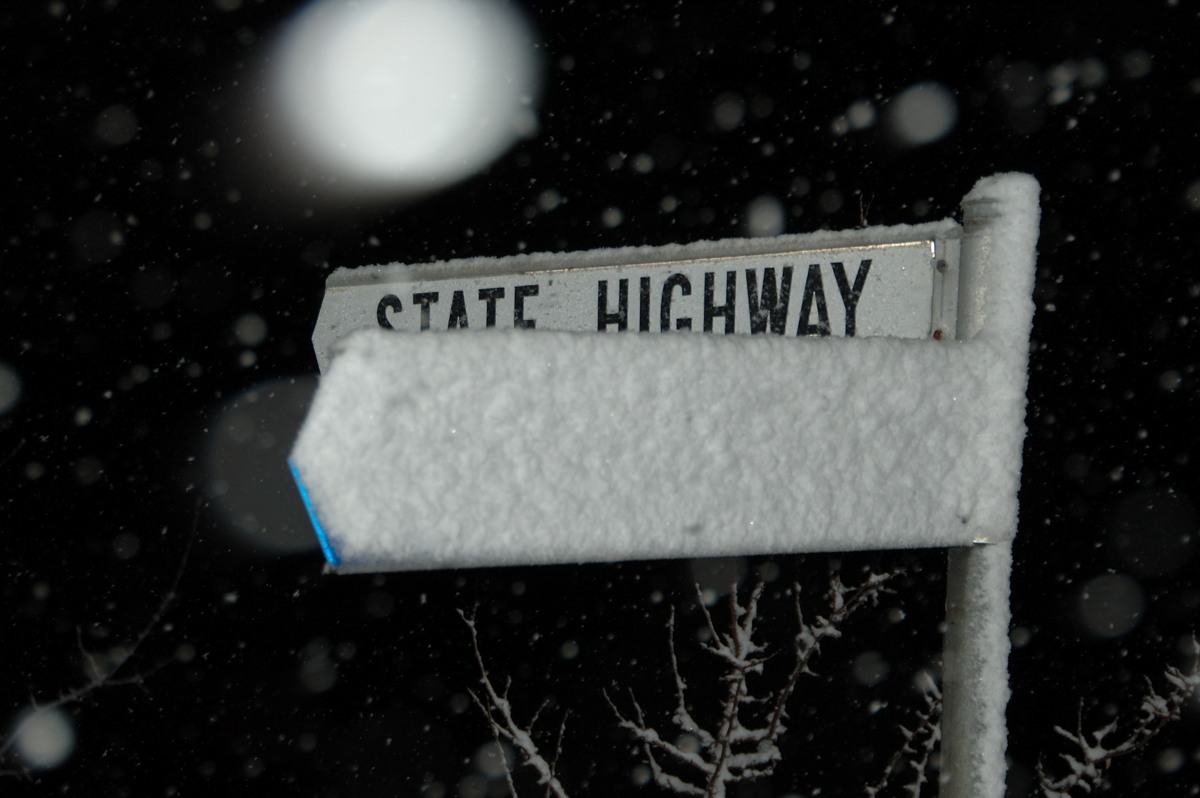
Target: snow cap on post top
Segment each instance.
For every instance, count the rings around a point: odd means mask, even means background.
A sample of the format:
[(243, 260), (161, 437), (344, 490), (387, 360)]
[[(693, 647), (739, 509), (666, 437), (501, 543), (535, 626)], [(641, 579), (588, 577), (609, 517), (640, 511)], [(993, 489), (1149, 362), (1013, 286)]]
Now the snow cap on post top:
[[(978, 243), (988, 248), (985, 267), (969, 275), (971, 284), (960, 284), (960, 337), (994, 341), (1002, 348), (1010, 348), (1017, 339), (1028, 342), (1034, 308), (1032, 297), (1035, 273), (1036, 246), (1039, 228), (1039, 183), (1030, 174), (1008, 173), (980, 179), (963, 200), (965, 234), (968, 240), (978, 232), (986, 239)], [(1026, 366), (1027, 348), (1018, 355), (1014, 348), (1009, 354), (1015, 365)]]

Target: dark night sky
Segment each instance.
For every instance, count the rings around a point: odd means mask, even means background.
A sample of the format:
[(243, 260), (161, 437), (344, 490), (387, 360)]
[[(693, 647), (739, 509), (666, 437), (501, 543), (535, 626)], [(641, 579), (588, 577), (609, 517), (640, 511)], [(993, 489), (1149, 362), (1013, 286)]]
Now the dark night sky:
[[(118, 676), (142, 678), (101, 688), (65, 708), (77, 745), (61, 766), (7, 779), (5, 795), (82, 791), (116, 795), (200, 794), (221, 791), (330, 796), (503, 794), (470, 760), (490, 735), (465, 693), (477, 676), (459, 609), (478, 607), (484, 646), (528, 713), (546, 696), (574, 709), (563, 767), (580, 795), (630, 791), (637, 758), (598, 695), (606, 683), (666, 691), (666, 605), (676, 604), (686, 636), (699, 628), (692, 585), (711, 565), (671, 562), (357, 576), (327, 576), (283, 463), (317, 376), (309, 337), (331, 267), (702, 240), (743, 234), (749, 203), (765, 194), (783, 203), (789, 233), (854, 227), (867, 203), (871, 225), (946, 218), (979, 177), (1010, 169), (1035, 174), (1043, 190), (1026, 442), (1013, 590), (1011, 792), (1029, 796), (1036, 759), (1063, 751), (1053, 725), (1073, 725), (1081, 699), (1088, 726), (1134, 715), (1146, 677), (1188, 663), (1182, 647), (1198, 621), (1195, 319), (1200, 315), (1200, 63), (1193, 54), (1200, 18), (1186, 2), (1066, 4), (841, 4), (739, 3), (718, 12), (683, 3), (530, 3), (525, 9), (539, 37), (543, 83), (537, 129), (478, 174), (438, 193), (392, 200), (320, 197), (276, 170), (276, 150), (257, 123), (265, 102), (255, 74), (275, 27), (302, 4), (261, 0), (153, 4), (53, 1), (0, 11), (0, 130), (6, 168), (0, 392), (0, 545), (7, 669), (4, 730), (30, 705), (87, 681), (80, 649), (114, 658), (154, 616), (192, 539), (174, 602)], [(795, 704), (788, 765), (752, 795), (859, 794), (895, 750), (895, 727), (917, 703), (910, 680), (938, 656), (943, 553), (754, 558), (744, 568), (774, 577), (765, 601), (788, 642), (786, 586), (799, 579), (815, 599), (830, 567), (907, 564), (904, 586), (885, 606), (904, 610), (903, 623), (880, 611), (854, 620)], [(1110, 770), (1115, 795), (1186, 795), (1200, 782), (1200, 709), (1193, 700), (1183, 720)], [(948, 136), (924, 146), (904, 146), (888, 133), (889, 99), (922, 80), (950, 89), (959, 115)], [(876, 687), (854, 681), (853, 662), (873, 651), (891, 668)], [(873, 125), (841, 132), (836, 123), (860, 99), (880, 110)], [(1094, 634), (1083, 619), (1106, 611), (1130, 630), (1116, 638)], [(745, 112), (737, 126), (719, 125), (713, 108), (732, 100)], [(549, 190), (564, 200), (550, 211), (537, 202)]]

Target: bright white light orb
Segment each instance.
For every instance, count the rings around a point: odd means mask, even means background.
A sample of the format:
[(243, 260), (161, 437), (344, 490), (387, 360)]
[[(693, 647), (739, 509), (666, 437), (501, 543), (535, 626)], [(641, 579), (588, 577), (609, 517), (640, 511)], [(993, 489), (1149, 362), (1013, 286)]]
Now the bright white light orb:
[(75, 746), (75, 731), (70, 721), (61, 709), (60, 708), (32, 709), (20, 717), (14, 730), (16, 752), (29, 767), (39, 769), (51, 769), (59, 766), (70, 756)]
[(296, 146), (302, 160), (336, 182), (412, 191), (431, 190), (456, 181), (488, 164), (520, 136), (534, 129), (533, 106), (538, 89), (532, 36), (523, 19), (509, 6), (490, 0), (316, 0), (297, 15), (285, 30), (272, 60), (272, 84), (283, 118), (283, 135)]

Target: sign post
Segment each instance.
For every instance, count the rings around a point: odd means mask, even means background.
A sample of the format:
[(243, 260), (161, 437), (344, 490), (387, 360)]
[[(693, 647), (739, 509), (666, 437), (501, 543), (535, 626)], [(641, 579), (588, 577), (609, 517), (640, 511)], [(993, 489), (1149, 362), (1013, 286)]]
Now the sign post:
[[(1010, 617), (1009, 588), (1012, 563), (1012, 540), (1017, 532), (1015, 511), (1009, 529), (988, 545), (949, 549), (947, 599), (947, 629), (944, 647), (941, 794), (953, 798), (1004, 794), (1006, 735), (1005, 711), (1009, 690), (1007, 664), (1010, 649), (1009, 634)], [(959, 336), (967, 341), (980, 334), (988, 323), (988, 278), (1010, 267), (1003, 260), (1025, 254), (1026, 284), (1030, 282), (1034, 253), (1015, 251), (1014, 239), (1036, 240), (1036, 204), (1031, 218), (1018, 218), (1021, 212), (987, 195), (963, 201), (963, 276), (960, 282), (961, 300), (958, 307)], [(1027, 346), (1029, 321), (1004, 317), (993, 334), (1009, 347)], [(1024, 387), (1024, 359), (1013, 354), (1011, 367), (1020, 367), (1021, 373), (1011, 375)], [(1015, 289), (1008, 301), (1028, 303), (1028, 293), (1019, 296)], [(1036, 203), (1036, 193), (1026, 202)], [(993, 296), (992, 304), (1003, 300)], [(1036, 184), (1026, 190), (1037, 191)]]
[(338, 271), (332, 276), (313, 338), (323, 380), (290, 462), (331, 567), (342, 572), (920, 547), (949, 547), (942, 795), (1003, 796), (1011, 543), (1016, 527), (1037, 210), (1037, 183), (1025, 175), (982, 179), (964, 201), (965, 221), (753, 240)]

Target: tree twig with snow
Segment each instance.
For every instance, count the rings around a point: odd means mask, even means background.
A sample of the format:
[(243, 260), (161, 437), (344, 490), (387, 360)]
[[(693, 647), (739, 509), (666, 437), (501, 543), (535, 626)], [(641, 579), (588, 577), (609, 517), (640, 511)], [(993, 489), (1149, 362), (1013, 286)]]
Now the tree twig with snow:
[(934, 754), (941, 739), (942, 693), (929, 674), (924, 673), (921, 686), (925, 704), (925, 708), (917, 713), (916, 722), (911, 729), (903, 725), (898, 728), (905, 742), (893, 755), (879, 781), (865, 789), (867, 798), (876, 798), (888, 785), (895, 774), (907, 766), (912, 772), (912, 780), (902, 788), (910, 798), (919, 798), (922, 790), (930, 780), (928, 775)]
[[(169, 588), (162, 597), (156, 610), (127, 645), (114, 648), (102, 658), (85, 648), (81, 629), (76, 629), (77, 645), (85, 665), (86, 681), (74, 688), (60, 693), (52, 700), (39, 700), (32, 695), (26, 712), (7, 737), (0, 739), (0, 761), (8, 760), (15, 748), (19, 751), (25, 735), (37, 729), (39, 723), (56, 710), (80, 702), (101, 688), (144, 683), (146, 672), (123, 675), (127, 665), (135, 656), (140, 648), (160, 624), (174, 600), (188, 561), (198, 526), (199, 512), (197, 507), (196, 520)], [(30, 767), (0, 769), (0, 776), (20, 777), (29, 775)]]
[(874, 605), (896, 573), (870, 574), (858, 586), (846, 586), (836, 574), (831, 577), (828, 593), (829, 613), (807, 622), (800, 605), (800, 586), (794, 586), (797, 627), (793, 648), (795, 660), (784, 685), (773, 692), (757, 683), (770, 656), (754, 636), (759, 604), (764, 588), (760, 582), (742, 604), (734, 587), (729, 594), (727, 632), (719, 631), (708, 609), (701, 603), (710, 636), (703, 648), (722, 662), (725, 689), (716, 725), (707, 729), (695, 719), (688, 707), (687, 684), (681, 672), (674, 647), (674, 609), (668, 623), (669, 646), (675, 691), (675, 706), (670, 718), (672, 734), (665, 736), (650, 723), (635, 695), (630, 691), (631, 714), (621, 711), (611, 697), (604, 693), (621, 727), (629, 731), (642, 746), (656, 785), (675, 794), (711, 798), (725, 798), (731, 784), (753, 781), (772, 774), (781, 757), (777, 742), (786, 729), (787, 705), (803, 674), (813, 675), (810, 665), (826, 640), (841, 637), (840, 627), (859, 607)]
[[(565, 713), (559, 729), (555, 755), (548, 760), (533, 738), (533, 728), (546, 704), (539, 707), (528, 724), (522, 725), (515, 720), (507, 693), (512, 680), (506, 681), (503, 690), (497, 690), (490, 677), (480, 649), (475, 618), (459, 610), (459, 613), (470, 632), (475, 659), (480, 672), (481, 692), (469, 691), (474, 702), (486, 719), (499, 749), (501, 740), (508, 741), (522, 759), (522, 763), (536, 771), (538, 783), (546, 788), (545, 795), (557, 798), (570, 798), (557, 776), (556, 765), (562, 742), (567, 718)], [(505, 760), (506, 776), (511, 794), (516, 798), (517, 792), (507, 760)]]
[(1186, 671), (1169, 665), (1163, 674), (1168, 687), (1164, 696), (1160, 695), (1150, 679), (1146, 677), (1147, 693), (1140, 705), (1138, 717), (1132, 728), (1118, 742), (1113, 734), (1118, 730), (1119, 718), (1090, 733), (1083, 730), (1082, 701), (1079, 708), (1076, 726), (1072, 732), (1056, 725), (1055, 732), (1072, 743), (1076, 752), (1059, 754), (1067, 772), (1062, 777), (1054, 778), (1039, 760), (1037, 768), (1039, 785), (1045, 798), (1066, 798), (1095, 792), (1105, 784), (1105, 773), (1114, 759), (1131, 754), (1143, 748), (1171, 722), (1180, 718), (1185, 704), (1200, 688), (1200, 642), (1193, 636), (1191, 642), (1191, 667)]

